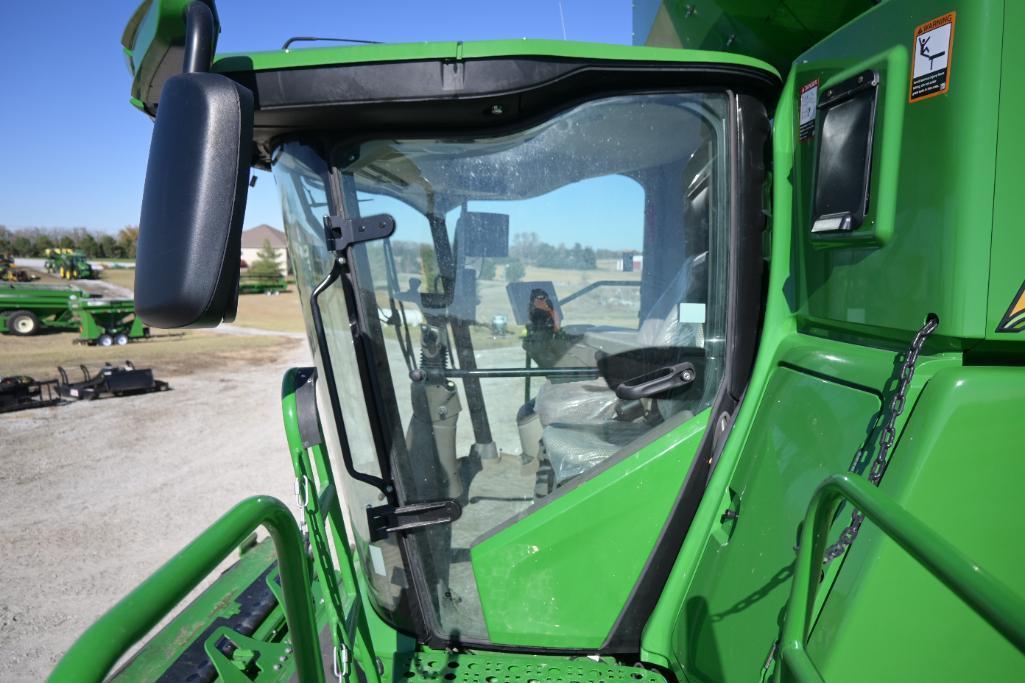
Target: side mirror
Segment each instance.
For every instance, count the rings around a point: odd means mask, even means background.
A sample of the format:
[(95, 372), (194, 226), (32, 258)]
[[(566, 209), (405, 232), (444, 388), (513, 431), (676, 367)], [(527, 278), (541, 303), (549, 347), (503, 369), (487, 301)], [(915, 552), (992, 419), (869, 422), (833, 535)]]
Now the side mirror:
[(469, 257), (479, 257), (504, 258), (508, 256), (509, 246), (509, 216), (505, 214), (485, 212), (477, 212), (463, 211), (457, 221), (456, 228), (456, 238), (459, 243), (459, 248), (462, 256)]
[(211, 327), (234, 319), (238, 294), (240, 239), (247, 195), (254, 110), (253, 93), (223, 75), (199, 72), (176, 75), (165, 82), (159, 102), (145, 181), (138, 243), (135, 299), (137, 311), (145, 323), (158, 328)]

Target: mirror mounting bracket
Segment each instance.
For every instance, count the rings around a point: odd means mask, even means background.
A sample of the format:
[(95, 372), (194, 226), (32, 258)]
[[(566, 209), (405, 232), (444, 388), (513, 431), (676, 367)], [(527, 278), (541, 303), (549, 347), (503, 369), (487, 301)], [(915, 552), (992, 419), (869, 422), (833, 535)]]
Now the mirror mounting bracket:
[(454, 522), (461, 516), (462, 509), (457, 501), (450, 499), (445, 500), (417, 503), (399, 507), (384, 505), (367, 509), (370, 541), (384, 540), (390, 533), (413, 531), (427, 527)]
[(378, 214), (366, 217), (352, 218), (328, 215), (324, 219), (325, 240), (328, 250), (337, 254), (342, 254), (351, 246), (358, 243), (388, 238), (392, 235), (395, 229), (395, 218), (388, 214)]

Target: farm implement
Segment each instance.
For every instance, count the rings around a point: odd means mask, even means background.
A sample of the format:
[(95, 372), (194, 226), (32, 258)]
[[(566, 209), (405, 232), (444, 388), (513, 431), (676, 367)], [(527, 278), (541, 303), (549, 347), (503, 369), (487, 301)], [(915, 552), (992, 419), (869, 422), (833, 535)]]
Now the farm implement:
[(44, 330), (76, 330), (79, 326), (72, 309), (72, 303), (89, 297), (87, 293), (77, 287), (56, 285), (0, 283), (0, 332), (5, 332), (20, 336), (32, 335)]
[(107, 363), (96, 373), (91, 373), (85, 365), (80, 366), (82, 380), (72, 382), (67, 372), (63, 367), (58, 367), (59, 379), (56, 387), (59, 395), (64, 398), (80, 400), (91, 400), (106, 394), (122, 396), (169, 390), (168, 382), (154, 379), (153, 370), (146, 368), (138, 369), (128, 360), (122, 365), (117, 366)]
[(80, 336), (75, 342), (106, 347), (114, 345), (122, 346), (132, 341), (149, 337), (151, 331), (136, 314), (134, 301), (130, 299), (80, 298), (72, 301), (70, 306), (74, 316), (78, 320)]
[(133, 299), (114, 299), (98, 297), (77, 288), (66, 286), (33, 284), (29, 285), (0, 284), (0, 331), (20, 336), (28, 336), (47, 330), (79, 330), (78, 343), (103, 346), (124, 345), (131, 341), (150, 338), (150, 330), (135, 313), (135, 305)]
[(70, 248), (47, 248), (45, 252), (46, 259), (44, 266), (46, 271), (62, 279), (74, 280), (81, 279), (94, 279), (97, 275), (96, 271), (89, 262), (84, 253)]
[(9, 255), (0, 255), (0, 282), (31, 282), (39, 279), (39, 276), (30, 273), (24, 269), (19, 269), (14, 266), (14, 258)]
[(279, 277), (248, 276), (242, 275), (239, 280), (239, 294), (277, 294), (287, 290), (287, 282), (285, 278)]
[(78, 366), (82, 377), (79, 381), (72, 381), (64, 367), (58, 367), (59, 378), (39, 381), (27, 376), (12, 376), (0, 378), (0, 413), (55, 405), (59, 405), (66, 400), (90, 400), (106, 395), (120, 397), (168, 390), (171, 386), (165, 381), (155, 379), (152, 369), (135, 367), (130, 360), (121, 365), (113, 365), (108, 362), (93, 374), (85, 365)]
[[(211, 1), (153, 0), (141, 4), (124, 33), (135, 106), (155, 119), (138, 242), (136, 302), (142, 320), (159, 328), (211, 327), (234, 318), (241, 230), (251, 167), (274, 172), (314, 366), (285, 373), (280, 400), (296, 492), (295, 511), (265, 495), (243, 500), (85, 631), (55, 668), (54, 681), (161, 680), (525, 683), (800, 682), (1025, 680), (1021, 414), (1025, 399), (1025, 232), (1021, 228), (1021, 176), (1025, 3), (1002, 0), (719, 0), (634, 2), (636, 47), (536, 40), (307, 47), (217, 55), (218, 16)], [(115, 671), (118, 662), (225, 558), (245, 543), (246, 554)], [(498, 318), (516, 321), (516, 335), (480, 332)], [(261, 525), (271, 538), (251, 550), (245, 540)], [(173, 519), (174, 498), (153, 503)]]
[(60, 403), (61, 399), (58, 389), (58, 380), (50, 380), (38, 381), (31, 377), (25, 376), (0, 377), (0, 413), (54, 405)]

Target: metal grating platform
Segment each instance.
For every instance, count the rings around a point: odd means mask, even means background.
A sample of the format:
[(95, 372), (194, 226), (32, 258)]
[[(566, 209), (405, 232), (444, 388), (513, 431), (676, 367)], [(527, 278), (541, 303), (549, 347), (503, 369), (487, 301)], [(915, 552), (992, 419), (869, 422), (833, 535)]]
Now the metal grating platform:
[(396, 660), (396, 680), (467, 683), (665, 683), (665, 678), (657, 672), (633, 666), (625, 666), (606, 661), (595, 661), (586, 657), (564, 658), (544, 656), (492, 653), (460, 654), (430, 651), (413, 654), (411, 660), (403, 667), (401, 660)]

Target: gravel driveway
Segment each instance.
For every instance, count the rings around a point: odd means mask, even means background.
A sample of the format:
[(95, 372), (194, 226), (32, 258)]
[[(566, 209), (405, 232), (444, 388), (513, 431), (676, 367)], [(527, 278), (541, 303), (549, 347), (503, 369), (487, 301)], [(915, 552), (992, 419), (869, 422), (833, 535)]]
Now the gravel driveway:
[(61, 655), (88, 625), (240, 499), (257, 493), (270, 494), (292, 504), (292, 475), (281, 422), (279, 395), (281, 377), (286, 367), (310, 364), (306, 345), (294, 341), (275, 363), (228, 366), (179, 378), (157, 375), (169, 381), (173, 391), (136, 397), (114, 398), (0, 415), (0, 633), (0, 681), (37, 681), (45, 678)]

